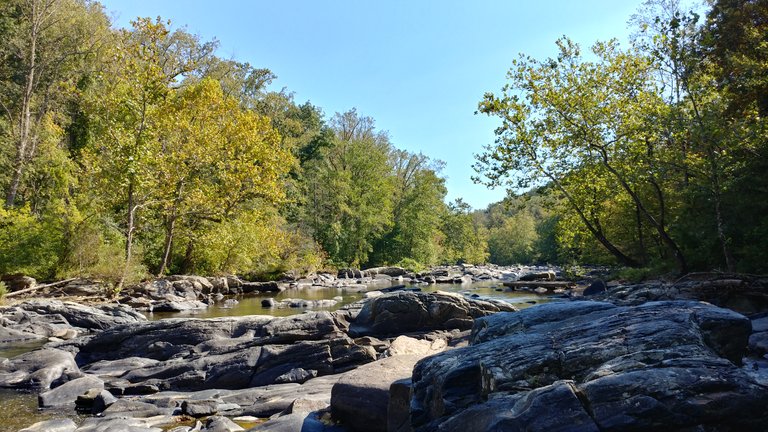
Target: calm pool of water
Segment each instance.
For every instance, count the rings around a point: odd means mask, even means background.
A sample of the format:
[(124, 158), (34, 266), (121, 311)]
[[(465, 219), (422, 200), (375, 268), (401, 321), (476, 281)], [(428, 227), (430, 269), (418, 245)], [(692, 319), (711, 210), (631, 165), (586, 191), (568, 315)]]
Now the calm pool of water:
[[(173, 313), (167, 312), (145, 314), (151, 321), (164, 318), (188, 316), (198, 318), (206, 318), (230, 316), (258, 315), (289, 316), (312, 310), (335, 310), (343, 306), (364, 299), (364, 294), (360, 288), (303, 288), (301, 289), (290, 289), (277, 293), (253, 295), (234, 297), (240, 303), (230, 308), (224, 307), (223, 301), (206, 309), (194, 311)], [(423, 285), (417, 286), (424, 292), (446, 291), (486, 299), (491, 298), (508, 302), (519, 308), (523, 308), (548, 301), (547, 297), (540, 296), (534, 293), (520, 292), (504, 292), (502, 283), (497, 281), (488, 281), (463, 285), (453, 284), (441, 284)], [(262, 306), (262, 300), (273, 298), (278, 302), (287, 299), (320, 300), (334, 299), (338, 297), (343, 298), (335, 306), (327, 308), (270, 308)], [(367, 289), (373, 291), (387, 286), (377, 286)]]

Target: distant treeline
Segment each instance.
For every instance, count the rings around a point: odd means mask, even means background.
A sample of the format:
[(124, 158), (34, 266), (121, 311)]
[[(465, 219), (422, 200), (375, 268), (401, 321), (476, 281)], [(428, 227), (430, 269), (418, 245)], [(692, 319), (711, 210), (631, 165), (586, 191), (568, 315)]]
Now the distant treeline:
[(161, 19), (137, 18), (129, 29), (113, 29), (101, 4), (84, 0), (10, 0), (0, 3), (0, 186), (5, 198), (0, 210), (0, 274), (21, 272), (45, 279), (82, 275), (110, 280), (118, 287), (153, 273), (249, 273), (266, 276), (290, 269), (313, 270), (330, 267), (399, 264), (413, 269), (443, 263), (588, 262), (685, 270), (714, 268), (764, 272), (768, 255), (767, 115), (768, 111), (768, 8), (765, 1), (716, 1), (705, 17), (677, 10), (671, 1), (651, 2), (634, 21), (638, 31), (632, 47), (622, 50), (614, 42), (598, 43), (587, 61), (573, 42), (561, 39), (559, 57), (543, 61), (521, 56), (509, 73), (510, 82), (500, 95), (486, 94), (478, 111), (501, 118), (497, 142), (480, 155), (477, 166), (482, 181), (529, 190), (476, 212), (460, 200), (446, 205), (442, 162), (396, 148), (371, 119), (353, 109), (330, 116), (309, 102), (297, 103), (290, 92), (269, 90), (275, 75), (269, 70), (218, 57), (216, 41), (206, 41)]

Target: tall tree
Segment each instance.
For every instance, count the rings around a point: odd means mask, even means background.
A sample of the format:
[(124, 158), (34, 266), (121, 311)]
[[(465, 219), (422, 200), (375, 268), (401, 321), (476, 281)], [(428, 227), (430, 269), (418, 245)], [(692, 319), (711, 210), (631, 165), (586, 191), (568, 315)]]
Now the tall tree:
[(55, 109), (67, 95), (63, 90), (67, 81), (76, 81), (80, 75), (86, 72), (87, 60), (93, 57), (107, 33), (108, 23), (99, 4), (77, 0), (11, 0), (0, 6), (0, 21), (14, 20), (14, 24), (4, 25), (4, 37), (0, 45), (0, 54), (3, 64), (0, 68), (0, 104), (8, 122), (14, 152), (10, 168), (11, 175), (5, 187), (5, 207), (14, 206), (28, 164), (36, 155), (39, 127), (48, 112)]
[(307, 168), (309, 204), (312, 219), (311, 224), (315, 238), (324, 248), (336, 263), (358, 266), (367, 262), (373, 243), (392, 223), (392, 204), (393, 186), (390, 173), (389, 158), (391, 147), (386, 133), (376, 131), (373, 119), (359, 115), (354, 109), (342, 114), (336, 114), (331, 122), (335, 137), (332, 145), (321, 150), (323, 156)]

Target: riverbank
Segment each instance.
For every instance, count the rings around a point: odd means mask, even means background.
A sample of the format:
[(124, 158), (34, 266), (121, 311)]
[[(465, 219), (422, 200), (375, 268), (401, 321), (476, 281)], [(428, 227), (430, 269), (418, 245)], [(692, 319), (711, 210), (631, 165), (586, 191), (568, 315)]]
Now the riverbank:
[[(39, 349), (1, 362), (0, 385), (7, 388), (24, 388), (39, 393), (41, 406), (77, 409), (86, 417), (78, 423), (61, 420), (58, 430), (85, 431), (122, 427), (153, 431), (226, 430), (485, 430), (489, 428), (550, 430), (566, 424), (582, 424), (584, 430), (621, 430), (658, 427), (749, 430), (767, 419), (759, 407), (768, 401), (765, 357), (768, 352), (768, 302), (763, 278), (708, 275), (669, 283), (629, 285), (591, 281), (584, 297), (585, 282), (560, 294), (559, 300), (519, 311), (504, 301), (475, 299), (469, 295), (388, 289), (332, 312), (321, 311), (280, 318), (256, 316), (148, 321), (128, 305), (100, 305), (92, 307), (54, 302), (28, 301), (3, 309), (3, 331), (8, 335), (38, 334), (45, 344)], [(505, 283), (527, 278), (522, 273), (498, 282), (503, 291)], [(569, 415), (552, 417), (552, 405)], [(550, 279), (546, 269), (531, 279)], [(51, 430), (51, 422), (30, 430)], [(696, 301), (707, 300), (732, 310)]]

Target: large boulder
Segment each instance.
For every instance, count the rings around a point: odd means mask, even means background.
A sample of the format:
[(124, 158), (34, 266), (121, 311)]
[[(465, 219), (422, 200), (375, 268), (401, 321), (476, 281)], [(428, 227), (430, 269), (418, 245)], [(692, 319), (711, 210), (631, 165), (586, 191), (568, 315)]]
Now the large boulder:
[(760, 430), (768, 421), (768, 391), (740, 366), (751, 329), (749, 320), (737, 313), (703, 303), (683, 301), (654, 302), (632, 307), (617, 306), (609, 303), (583, 301), (544, 304), (512, 314), (504, 313), (478, 319), (473, 327), (470, 346), (449, 351), (424, 359), (414, 369), (410, 420), (416, 431), (444, 430), (465, 432), (490, 430), (521, 431), (583, 430), (588, 431), (662, 430)]
[(14, 306), (0, 308), (0, 326), (0, 341), (10, 342), (54, 337), (61, 339), (70, 339), (82, 333), (94, 332), (126, 324), (146, 322), (146, 317), (127, 306), (114, 304), (106, 304), (93, 307), (73, 302), (64, 302), (57, 300), (34, 300), (24, 302)]
[(424, 332), (445, 329), (471, 329), (474, 319), (501, 311), (514, 311), (515, 307), (503, 302), (492, 302), (468, 299), (456, 294), (442, 292), (428, 293), (401, 291), (382, 295), (370, 299), (365, 303), (350, 326), (350, 334), (354, 336), (375, 335), (397, 335), (412, 332)]
[(43, 393), (38, 396), (38, 403), (40, 408), (73, 407), (78, 397), (93, 389), (104, 390), (104, 383), (99, 379), (95, 377), (86, 375), (80, 378), (75, 379)]
[(390, 387), (395, 381), (410, 378), (414, 364), (424, 356), (412, 355), (397, 355), (364, 365), (342, 376), (333, 387), (331, 397), (331, 408), (334, 419), (339, 420), (347, 427), (353, 431), (387, 432), (387, 417)]
[(71, 353), (56, 349), (41, 349), (16, 356), (0, 364), (0, 387), (30, 389), (44, 391), (50, 388), (52, 384), (67, 381), (82, 375)]
[(76, 358), (88, 372), (109, 380), (118, 388), (127, 389), (136, 384), (155, 386), (160, 389), (196, 390), (213, 388), (234, 389), (280, 383), (301, 383), (312, 377), (341, 372), (376, 359), (376, 352), (368, 346), (356, 344), (345, 332), (346, 322), (334, 313), (317, 312), (282, 318), (258, 316), (205, 319), (171, 319), (117, 328), (105, 331), (85, 341)]
[(638, 284), (622, 285), (612, 287), (595, 299), (605, 299), (615, 303), (627, 305), (635, 305), (650, 301), (679, 300), (693, 300), (704, 301), (748, 315), (768, 312), (768, 277), (737, 274), (703, 273), (694, 273), (686, 276), (674, 282), (650, 281)]

